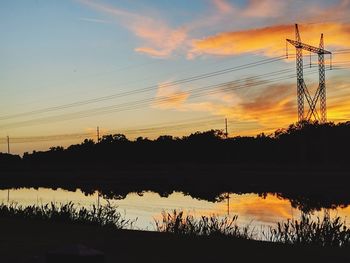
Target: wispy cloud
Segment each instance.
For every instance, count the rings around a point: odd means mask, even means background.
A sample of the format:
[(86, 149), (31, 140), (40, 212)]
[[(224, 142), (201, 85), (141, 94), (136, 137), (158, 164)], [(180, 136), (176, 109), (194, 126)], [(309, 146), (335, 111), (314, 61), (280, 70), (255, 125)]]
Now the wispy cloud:
[(134, 49), (137, 52), (144, 53), (152, 56), (159, 57), (168, 57), (178, 48), (184, 43), (187, 37), (187, 32), (185, 28), (171, 29), (165, 26), (155, 27), (151, 26), (137, 25), (134, 29), (135, 34), (143, 39), (147, 42), (146, 46), (142, 46)]
[(253, 17), (277, 17), (284, 13), (285, 13), (285, 9), (287, 6), (287, 1), (265, 0), (250, 0), (245, 8), (239, 10), (242, 16)]
[(89, 22), (93, 23), (108, 24), (112, 23), (112, 22), (108, 20), (93, 18), (81, 17), (77, 19), (80, 21)]
[(141, 46), (134, 49), (137, 52), (144, 53), (156, 57), (167, 57), (171, 55), (173, 51), (183, 44), (187, 36), (187, 32), (185, 28), (172, 28), (168, 26), (166, 22), (159, 19), (155, 19), (150, 16), (141, 15), (137, 13), (130, 12), (126, 10), (112, 6), (89, 0), (79, 0), (84, 4), (95, 10), (111, 16), (122, 24), (127, 28), (134, 33), (134, 35), (143, 40)]
[[(133, 12), (92, 0), (78, 0), (83, 4), (97, 11), (110, 16), (132, 32), (135, 36), (141, 40), (140, 45), (134, 48), (135, 52), (146, 54), (155, 57), (167, 58), (176, 53), (187, 56), (190, 60), (201, 54), (212, 55), (235, 55), (243, 53), (254, 53), (262, 51), (267, 56), (275, 55), (283, 50), (285, 37), (294, 35), (292, 21), (306, 22), (301, 31), (303, 36), (307, 36), (308, 41), (317, 44), (319, 37), (320, 30), (327, 35), (326, 44), (344, 47), (349, 47), (349, 25), (334, 21), (322, 24), (314, 24), (310, 23), (324, 18), (326, 14), (328, 20), (345, 18), (350, 9), (350, 1), (346, 0), (326, 5), (322, 1), (319, 5), (303, 2), (303, 12), (293, 12), (298, 5), (294, 1), (288, 0), (284, 1), (266, 0), (248, 0), (244, 6), (237, 6), (226, 0), (211, 0), (212, 7), (207, 13), (196, 16), (191, 21), (179, 26), (172, 26), (159, 16)], [(226, 31), (230, 27), (241, 24), (249, 25), (250, 29)], [(215, 28), (218, 33), (207, 36), (208, 28)], [(257, 21), (271, 25), (267, 27), (257, 27)], [(84, 19), (93, 22), (103, 22), (98, 19)], [(200, 31), (201, 38), (195, 37)], [(250, 24), (255, 20), (255, 26)]]
[(212, 0), (212, 1), (214, 5), (219, 11), (221, 13), (225, 14), (232, 13), (234, 11), (234, 7), (228, 2), (225, 0)]
[(190, 94), (186, 91), (182, 91), (179, 86), (170, 86), (166, 84), (170, 82), (164, 82), (158, 86), (158, 89), (155, 98), (155, 103), (153, 103), (152, 107), (162, 109), (168, 109), (183, 110), (183, 107), (188, 98)]

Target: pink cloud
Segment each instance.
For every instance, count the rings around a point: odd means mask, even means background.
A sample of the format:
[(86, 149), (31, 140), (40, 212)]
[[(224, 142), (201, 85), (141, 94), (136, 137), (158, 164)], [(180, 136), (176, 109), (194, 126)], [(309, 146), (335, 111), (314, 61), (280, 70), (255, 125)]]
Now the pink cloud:
[(243, 16), (254, 17), (277, 17), (284, 13), (284, 9), (286, 6), (287, 1), (264, 0), (263, 0), (250, 0), (248, 6), (242, 10), (241, 9), (241, 13)]
[(135, 48), (136, 52), (144, 53), (156, 57), (167, 57), (184, 43), (187, 37), (187, 31), (185, 27), (172, 29), (163, 21), (155, 19), (149, 16), (146, 16), (134, 13), (118, 8), (89, 0), (79, 0), (84, 4), (100, 12), (110, 15), (121, 23), (138, 37), (144, 41), (144, 44), (140, 47)]
[(149, 46), (146, 46), (135, 48), (135, 51), (157, 57), (167, 57), (169, 56), (186, 41), (187, 33), (185, 28), (175, 29), (175, 30), (165, 27), (155, 30), (151, 27), (147, 26), (138, 25), (133, 29), (136, 35), (144, 39), (148, 42)]
[(225, 0), (213, 0), (213, 3), (220, 12), (221, 13), (228, 14), (226, 13), (231, 13), (234, 9), (232, 5)]

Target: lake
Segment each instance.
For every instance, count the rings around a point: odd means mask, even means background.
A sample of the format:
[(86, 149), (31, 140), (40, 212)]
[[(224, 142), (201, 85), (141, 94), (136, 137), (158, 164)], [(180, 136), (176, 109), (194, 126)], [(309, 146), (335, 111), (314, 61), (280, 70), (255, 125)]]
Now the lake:
[[(25, 206), (46, 204), (51, 202), (60, 203), (72, 202), (77, 206), (91, 207), (92, 205), (105, 204), (108, 202), (118, 207), (118, 210), (128, 219), (137, 220), (133, 228), (145, 230), (155, 230), (154, 220), (161, 219), (161, 212), (164, 210), (169, 212), (175, 209), (184, 211), (190, 213), (196, 217), (207, 215), (229, 216), (238, 215), (238, 224), (243, 226), (248, 224), (257, 229), (264, 227), (273, 225), (277, 222), (289, 219), (299, 219), (301, 214), (300, 210), (292, 206), (290, 200), (279, 197), (275, 194), (271, 193), (263, 197), (253, 193), (249, 194), (240, 194), (230, 193), (228, 198), (222, 200), (217, 202), (210, 202), (193, 198), (180, 192), (175, 192), (166, 197), (162, 197), (158, 194), (153, 192), (147, 192), (140, 194), (134, 193), (130, 193), (123, 199), (105, 199), (99, 196), (97, 192), (90, 195), (84, 194), (81, 190), (71, 191), (60, 189), (40, 188), (36, 189), (32, 188), (22, 188), (18, 189), (10, 189), (0, 190), (0, 203), (14, 203)], [(339, 216), (346, 220), (350, 215), (350, 206), (328, 209), (331, 216)], [(313, 212), (313, 217), (323, 216), (325, 208), (318, 211)], [(346, 225), (350, 225), (348, 221)]]

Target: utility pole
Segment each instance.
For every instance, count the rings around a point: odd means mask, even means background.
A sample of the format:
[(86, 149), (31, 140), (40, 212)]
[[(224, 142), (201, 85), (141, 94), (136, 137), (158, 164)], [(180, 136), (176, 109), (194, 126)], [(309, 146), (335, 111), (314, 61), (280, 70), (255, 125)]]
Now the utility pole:
[(226, 140), (228, 137), (228, 131), (227, 118), (225, 118), (225, 134)]
[(100, 201), (100, 190), (97, 190), (97, 195), (98, 193), (97, 200), (97, 208), (99, 211), (100, 207), (100, 204), (101, 206)]
[(101, 142), (100, 141), (100, 137), (99, 126), (97, 126), (97, 143)]
[(7, 138), (7, 142), (8, 150), (8, 154), (10, 154), (10, 140), (8, 135)]
[[(8, 154), (10, 154), (10, 140), (8, 135), (7, 137), (7, 142)], [(8, 189), (7, 196), (7, 203), (9, 203), (10, 195), (10, 189)]]
[(99, 209), (100, 204), (100, 200), (99, 191), (97, 191), (97, 209)]
[(227, 214), (229, 217), (230, 213), (230, 194), (228, 191), (227, 196)]

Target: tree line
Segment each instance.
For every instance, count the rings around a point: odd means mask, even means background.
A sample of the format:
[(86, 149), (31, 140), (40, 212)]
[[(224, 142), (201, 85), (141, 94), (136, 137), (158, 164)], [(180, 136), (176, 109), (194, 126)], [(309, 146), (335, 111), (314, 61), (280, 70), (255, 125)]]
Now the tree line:
[(65, 148), (61, 146), (52, 147), (47, 151), (34, 151), (30, 153), (24, 153), (23, 157), (16, 155), (0, 154), (0, 163), (3, 165), (16, 163), (33, 164), (53, 164), (62, 166), (79, 164), (92, 165), (96, 164), (117, 165), (140, 163), (148, 163), (155, 164), (159, 163), (198, 162), (209, 163), (213, 162), (234, 163), (306, 163), (346, 163), (348, 159), (348, 150), (350, 146), (350, 122), (335, 124), (331, 122), (323, 124), (316, 122), (301, 122), (291, 125), (286, 129), (280, 129), (269, 135), (262, 133), (255, 136), (239, 136), (231, 138), (227, 138), (222, 130), (211, 130), (203, 132), (197, 132), (180, 138), (167, 135), (163, 135), (153, 140), (143, 137), (139, 137), (134, 140), (129, 140), (124, 134), (112, 134), (103, 136), (98, 143), (88, 138), (79, 144), (75, 144)]

